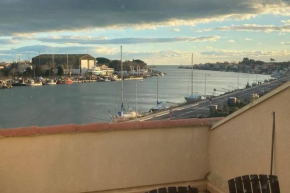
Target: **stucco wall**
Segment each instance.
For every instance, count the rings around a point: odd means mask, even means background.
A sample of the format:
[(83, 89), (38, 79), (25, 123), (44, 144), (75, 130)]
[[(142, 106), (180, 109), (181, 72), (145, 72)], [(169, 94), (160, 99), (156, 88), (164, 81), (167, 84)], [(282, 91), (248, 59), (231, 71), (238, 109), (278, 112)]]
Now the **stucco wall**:
[[(273, 119), (272, 118), (272, 112), (276, 111), (276, 130), (274, 164), (274, 169), (273, 174), (277, 175), (279, 179), (281, 190), (281, 192), (288, 192), (290, 189), (290, 185), (289, 181), (290, 177), (290, 142), (289, 138), (290, 134), (290, 89), (289, 87), (275, 95), (225, 122), (210, 131), (209, 144), (210, 172), (209, 180), (214, 184), (220, 187), (228, 192), (227, 181), (232, 178), (243, 175), (256, 174), (270, 174), (271, 144)], [(273, 92), (279, 92), (279, 89)]]
[[(58, 134), (0, 138), (0, 192), (31, 192), (43, 193), (60, 192), (84, 192), (97, 191), (144, 186), (149, 185), (198, 180), (203, 179), (208, 171), (208, 138), (209, 126), (188, 126), (186, 127), (159, 128), (124, 130), (107, 130), (91, 132), (78, 132)], [(43, 132), (50, 131), (54, 132), (53, 127)], [(31, 128), (28, 132), (32, 132), (35, 128)], [(158, 127), (157, 123), (154, 127)], [(127, 125), (122, 125), (123, 128)]]

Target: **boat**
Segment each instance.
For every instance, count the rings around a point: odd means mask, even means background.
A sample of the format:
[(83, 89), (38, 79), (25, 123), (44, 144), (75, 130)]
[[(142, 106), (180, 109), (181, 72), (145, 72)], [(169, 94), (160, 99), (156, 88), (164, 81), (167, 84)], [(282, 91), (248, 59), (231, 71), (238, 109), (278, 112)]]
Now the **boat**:
[(108, 82), (112, 80), (108, 78), (108, 77), (103, 79), (105, 80), (103, 81)]
[(120, 122), (130, 120), (136, 118), (137, 118), (137, 112), (129, 108), (125, 109), (124, 104), (124, 82), (123, 71), (122, 54), (122, 45), (121, 48), (121, 108), (117, 115), (113, 117), (113, 121)]
[(20, 80), (16, 80), (12, 82), (12, 86), (26, 86), (26, 84), (24, 80), (25, 79), (18, 79)]
[(10, 89), (14, 87), (10, 84), (8, 84), (4, 81), (0, 80), (0, 89)]
[(117, 78), (119, 77), (116, 75), (112, 77), (111, 80), (112, 81), (121, 81), (121, 78)]
[(123, 80), (143, 80), (143, 77), (130, 77), (125, 79)]
[(42, 86), (42, 82), (36, 82), (33, 80), (27, 80), (29, 81), (25, 84), (28, 86)]
[(50, 79), (46, 80), (47, 81), (43, 84), (46, 85), (56, 85), (57, 84), (53, 79)]
[(103, 77), (105, 78), (101, 78), (97, 81), (102, 82), (106, 82), (113, 81), (111, 79), (107, 77), (108, 78)]
[(158, 96), (159, 94), (159, 75), (157, 78), (157, 105), (149, 110), (149, 112), (153, 113), (156, 112), (164, 110), (168, 109), (167, 108), (166, 106), (163, 102), (159, 102)]
[(72, 84), (73, 83), (71, 79), (67, 78), (63, 78), (65, 79), (61, 79), (56, 82), (56, 84)]
[(92, 69), (90, 69), (87, 71), (93, 75), (100, 76), (106, 75), (105, 74), (105, 72), (103, 70), (102, 71), (100, 67), (96, 66)]
[(197, 93), (194, 93), (193, 90), (193, 53), (192, 55), (192, 59), (191, 63), (192, 61), (192, 65), (191, 80), (191, 93), (190, 95), (185, 97), (186, 102), (191, 103), (193, 103), (201, 100), (201, 95)]

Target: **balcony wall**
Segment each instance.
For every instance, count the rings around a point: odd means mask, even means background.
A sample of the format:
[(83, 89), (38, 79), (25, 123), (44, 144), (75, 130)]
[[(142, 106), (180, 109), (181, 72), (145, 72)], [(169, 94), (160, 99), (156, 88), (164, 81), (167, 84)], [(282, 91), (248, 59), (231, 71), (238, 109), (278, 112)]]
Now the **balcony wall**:
[(57, 192), (87, 192), (117, 190), (127, 188), (141, 187), (153, 185), (181, 182), (203, 180), (209, 171), (208, 145), (209, 127), (218, 119), (191, 119), (187, 120), (119, 123), (103, 123), (87, 125), (69, 125), (45, 127), (35, 127), (0, 130), (0, 192), (38, 192), (46, 193)]
[(282, 193), (290, 191), (290, 185), (289, 181), (290, 177), (290, 166), (289, 162), (290, 158), (290, 142), (289, 138), (290, 134), (290, 99), (289, 101), (290, 92), (289, 83), (280, 87), (267, 95), (242, 109), (226, 118), (211, 129), (210, 133), (209, 148), (210, 170), (209, 181), (222, 189), (226, 192), (228, 191), (227, 181), (232, 178), (243, 175), (256, 174), (270, 174), (271, 151), (272, 129), (273, 121), (272, 112), (276, 111), (276, 128), (274, 161), (273, 174), (278, 176)]

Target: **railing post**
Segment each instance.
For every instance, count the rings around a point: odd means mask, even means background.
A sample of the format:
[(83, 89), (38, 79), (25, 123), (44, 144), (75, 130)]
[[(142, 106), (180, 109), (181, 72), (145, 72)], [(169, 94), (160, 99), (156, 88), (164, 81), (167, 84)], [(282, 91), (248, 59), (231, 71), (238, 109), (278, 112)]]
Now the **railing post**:
[(272, 175), (273, 167), (273, 158), (274, 154), (273, 156), (274, 152), (274, 146), (275, 132), (275, 112), (272, 113), (273, 117), (273, 122), (272, 137), (271, 152), (271, 164), (270, 171), (270, 175)]

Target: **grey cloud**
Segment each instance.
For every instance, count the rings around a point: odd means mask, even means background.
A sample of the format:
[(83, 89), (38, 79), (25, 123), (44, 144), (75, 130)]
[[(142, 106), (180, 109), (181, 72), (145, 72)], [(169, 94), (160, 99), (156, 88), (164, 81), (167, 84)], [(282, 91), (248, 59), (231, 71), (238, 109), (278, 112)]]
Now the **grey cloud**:
[(227, 50), (208, 50), (210, 51), (206, 51), (199, 53), (202, 55), (207, 56), (224, 57), (242, 56), (251, 56), (255, 57), (270, 56), (285, 56), (290, 55), (290, 53), (289, 52), (284, 50), (280, 51), (245, 51)]
[(290, 32), (290, 25), (275, 26), (273, 25), (263, 25), (249, 24), (246, 24), (242, 25), (236, 25), (220, 27), (216, 28), (212, 28), (201, 30), (200, 31), (200, 32), (205, 31), (211, 31), (215, 30), (224, 31), (248, 31), (261, 32), (259, 31), (268, 32), (278, 31), (281, 32)]
[(11, 39), (0, 39), (0, 44), (3, 44), (1, 45), (6, 44), (13, 44), (19, 42), (17, 40)]
[(125, 38), (105, 39), (91, 39), (79, 37), (70, 38), (70, 37), (49, 38), (42, 38), (36, 39), (39, 41), (49, 43), (54, 43), (61, 44), (65, 43), (76, 44), (135, 44), (156, 43), (162, 43), (183, 42), (198, 42), (211, 41), (215, 41), (221, 37), (217, 36), (205, 36), (203, 37), (185, 37), (165, 38)]
[[(78, 30), (87, 28), (115, 26), (151, 24), (166, 22), (176, 19), (181, 20), (195, 20), (217, 18), (230, 15), (257, 14), (265, 11), (265, 5), (282, 5), (280, 0), (225, 0), (216, 1), (210, 0), (119, 0), (41, 0), (2, 0), (0, 3), (0, 35), (8, 35), (22, 33), (42, 32), (64, 30)], [(290, 2), (284, 0), (284, 4)]]

